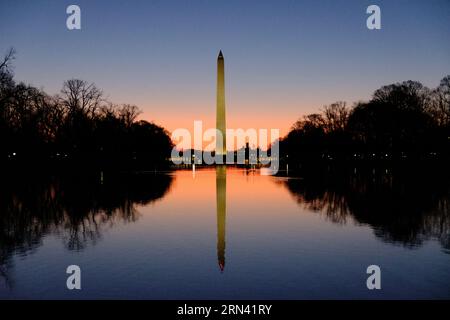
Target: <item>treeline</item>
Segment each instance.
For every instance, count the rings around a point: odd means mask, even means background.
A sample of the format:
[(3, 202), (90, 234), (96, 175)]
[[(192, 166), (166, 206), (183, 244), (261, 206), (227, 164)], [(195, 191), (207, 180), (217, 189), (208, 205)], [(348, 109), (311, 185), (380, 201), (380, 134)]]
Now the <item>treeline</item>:
[(374, 92), (370, 102), (359, 102), (350, 108), (343, 102), (337, 102), (324, 107), (320, 113), (306, 115), (296, 122), (286, 137), (280, 141), (280, 149), (284, 160), (298, 162), (340, 160), (344, 161), (355, 160), (395, 160), (408, 159), (412, 160), (435, 159), (448, 159), (450, 148), (450, 75), (441, 80), (439, 87), (432, 90), (415, 81), (407, 81), (384, 86)]
[(40, 89), (14, 81), (11, 63), (14, 59), (15, 52), (12, 48), (0, 62), (0, 162), (21, 163), (45, 162), (52, 163), (70, 162), (95, 166), (114, 166), (151, 168), (165, 164), (170, 155), (172, 144), (169, 134), (164, 128), (146, 121), (136, 121), (140, 111), (136, 106), (127, 104), (119, 105), (107, 101), (101, 90), (94, 85), (82, 80), (72, 79), (64, 82), (60, 95), (49, 95)]

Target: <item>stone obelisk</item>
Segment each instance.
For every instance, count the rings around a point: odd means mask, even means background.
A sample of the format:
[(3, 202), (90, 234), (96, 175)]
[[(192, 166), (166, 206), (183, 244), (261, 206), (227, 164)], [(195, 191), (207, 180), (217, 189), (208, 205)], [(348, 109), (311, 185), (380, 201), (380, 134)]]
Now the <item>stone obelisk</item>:
[(224, 58), (221, 50), (218, 55), (217, 64), (217, 94), (216, 117), (216, 129), (222, 133), (223, 140), (222, 146), (216, 142), (216, 154), (221, 156), (225, 164), (226, 150), (226, 124), (225, 101), (225, 86), (224, 63)]

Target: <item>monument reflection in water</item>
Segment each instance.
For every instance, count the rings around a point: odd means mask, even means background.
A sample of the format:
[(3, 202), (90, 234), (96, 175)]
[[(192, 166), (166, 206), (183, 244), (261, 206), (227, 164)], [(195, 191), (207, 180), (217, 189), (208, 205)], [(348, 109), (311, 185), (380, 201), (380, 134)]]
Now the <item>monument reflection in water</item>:
[[(117, 299), (337, 299), (450, 298), (450, 193), (449, 176), (445, 171), (395, 170), (388, 169), (336, 171), (323, 170), (302, 172), (299, 176), (262, 176), (259, 171), (217, 166), (215, 168), (197, 169), (194, 177), (190, 170), (180, 170), (169, 173), (112, 175), (108, 173), (87, 175), (55, 176), (3, 175), (0, 184), (0, 298), (40, 299), (44, 298), (83, 299), (109, 298)], [(80, 265), (82, 272), (82, 291), (69, 291), (66, 287), (66, 267), (72, 264)], [(372, 264), (380, 265), (382, 272), (382, 291), (368, 290), (366, 286), (366, 267)]]
[(226, 223), (226, 178), (227, 170), (225, 165), (216, 166), (216, 197), (217, 219), (217, 249), (218, 261), (220, 269), (223, 273), (225, 266), (225, 245)]

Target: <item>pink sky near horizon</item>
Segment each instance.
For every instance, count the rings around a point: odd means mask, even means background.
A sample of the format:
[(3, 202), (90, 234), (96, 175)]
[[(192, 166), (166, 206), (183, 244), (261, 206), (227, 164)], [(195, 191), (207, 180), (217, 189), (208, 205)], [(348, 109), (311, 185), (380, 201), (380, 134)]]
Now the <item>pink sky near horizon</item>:
[[(291, 110), (294, 108), (286, 108), (287, 112), (279, 112), (281, 108), (274, 108), (269, 107), (263, 108), (257, 114), (253, 114), (254, 106), (250, 106), (247, 111), (240, 111), (235, 109), (245, 110), (241, 104), (237, 108), (227, 107), (227, 113), (226, 117), (227, 125), (227, 129), (244, 129), (242, 130), (254, 129), (257, 131), (261, 129), (266, 129), (270, 138), (270, 129), (278, 129), (280, 134), (280, 138), (285, 136), (289, 131), (294, 122), (303, 115), (312, 112), (318, 112), (318, 108), (310, 107), (312, 108), (298, 107), (298, 112)], [(162, 126), (171, 133), (175, 130), (180, 128), (187, 129), (194, 137), (194, 121), (202, 121), (203, 133), (208, 129), (215, 128), (215, 103), (209, 109), (213, 109), (206, 113), (198, 111), (188, 112), (181, 114), (174, 112), (170, 112), (171, 108), (167, 107), (162, 107), (156, 108), (148, 107), (142, 108), (143, 112), (139, 115), (139, 119), (150, 121)], [(267, 142), (263, 141), (259, 141), (258, 146), (266, 149)], [(183, 149), (189, 148), (187, 144), (183, 144)], [(205, 141), (202, 146), (204, 147), (209, 143)], [(243, 147), (238, 145), (237, 148)], [(205, 110), (207, 107), (201, 109)]]

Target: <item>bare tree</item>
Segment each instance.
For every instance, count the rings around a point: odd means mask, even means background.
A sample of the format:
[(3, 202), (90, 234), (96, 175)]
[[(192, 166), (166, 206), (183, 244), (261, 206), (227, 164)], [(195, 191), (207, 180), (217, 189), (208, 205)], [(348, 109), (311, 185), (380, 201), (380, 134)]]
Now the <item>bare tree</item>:
[(6, 88), (10, 88), (14, 86), (12, 67), (12, 62), (15, 58), (16, 52), (14, 48), (10, 48), (5, 55), (1, 61), (0, 59), (0, 99), (3, 94), (2, 95), (2, 91)]
[(99, 107), (98, 112), (99, 117), (102, 119), (113, 118), (117, 118), (117, 109), (118, 109), (117, 105), (111, 102), (107, 102)]
[(100, 107), (102, 100), (102, 91), (96, 87), (93, 83), (89, 84), (88, 82), (82, 80), (76, 79), (72, 79), (65, 82), (61, 91), (62, 97), (61, 97), (63, 105), (67, 107), (69, 114), (81, 113), (82, 114), (92, 118)]
[(324, 107), (322, 111), (323, 113), (324, 125), (326, 132), (330, 132), (343, 131), (345, 130), (350, 112), (345, 103), (347, 102), (339, 101)]
[(0, 70), (2, 71), (6, 70), (10, 70), (12, 61), (15, 59), (16, 51), (14, 48), (10, 48), (7, 52), (4, 57), (1, 61), (0, 64)]
[(384, 86), (374, 92), (372, 101), (395, 107), (402, 110), (409, 110), (424, 111), (426, 110), (430, 91), (427, 87), (423, 86), (420, 82), (408, 80), (403, 82)]
[(137, 106), (128, 104), (123, 104), (119, 110), (118, 108), (118, 114), (119, 118), (125, 125), (128, 129), (134, 123), (137, 117), (141, 112)]
[(430, 104), (430, 111), (435, 120), (439, 126), (445, 126), (450, 124), (450, 74), (441, 80), (439, 87), (433, 90), (432, 96), (432, 100)]
[(304, 116), (295, 122), (291, 130), (307, 131), (313, 129), (322, 129), (324, 125), (324, 120), (321, 114), (310, 114)]

